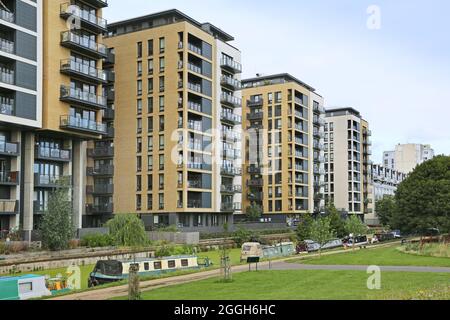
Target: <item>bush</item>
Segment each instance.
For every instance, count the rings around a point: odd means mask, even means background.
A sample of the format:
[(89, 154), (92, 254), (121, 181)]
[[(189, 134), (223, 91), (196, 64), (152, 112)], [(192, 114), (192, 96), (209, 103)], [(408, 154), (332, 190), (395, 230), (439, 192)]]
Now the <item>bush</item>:
[(133, 214), (121, 214), (115, 216), (112, 220), (108, 221), (107, 226), (113, 239), (115, 244), (119, 246), (130, 247), (143, 247), (148, 245), (150, 241), (146, 232), (145, 227), (143, 222), (137, 215)]
[(114, 244), (114, 240), (111, 235), (107, 234), (89, 234), (91, 235), (86, 235), (81, 241), (81, 245), (85, 247), (94, 248), (106, 247), (113, 246)]
[(12, 242), (8, 243), (4, 242), (0, 242), (0, 254), (4, 255), (15, 254), (26, 251), (29, 249), (28, 243), (24, 242)]

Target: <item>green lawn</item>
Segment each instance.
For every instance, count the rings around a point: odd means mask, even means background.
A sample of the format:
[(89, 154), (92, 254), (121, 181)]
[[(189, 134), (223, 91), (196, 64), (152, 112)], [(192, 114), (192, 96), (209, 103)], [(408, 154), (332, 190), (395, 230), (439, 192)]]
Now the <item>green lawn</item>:
[(365, 250), (356, 249), (354, 252), (350, 249), (347, 253), (322, 256), (320, 259), (315, 257), (307, 257), (303, 259), (297, 259), (291, 260), (288, 262), (318, 265), (367, 265), (390, 266), (419, 266), (442, 267), (450, 267), (450, 258), (444, 258), (420, 256), (405, 253), (398, 251), (396, 245), (392, 247), (388, 247), (375, 249)]
[(220, 283), (217, 278), (143, 292), (143, 300), (254, 300), (323, 300), (327, 299), (352, 300), (401, 299), (406, 296), (414, 296), (421, 290), (445, 286), (450, 288), (450, 281), (449, 274), (386, 272), (382, 274), (382, 289), (374, 291), (366, 289), (368, 276), (365, 272), (357, 271), (318, 271), (300, 270), (298, 271), (278, 271), (246, 272), (233, 275), (234, 282), (228, 283)]

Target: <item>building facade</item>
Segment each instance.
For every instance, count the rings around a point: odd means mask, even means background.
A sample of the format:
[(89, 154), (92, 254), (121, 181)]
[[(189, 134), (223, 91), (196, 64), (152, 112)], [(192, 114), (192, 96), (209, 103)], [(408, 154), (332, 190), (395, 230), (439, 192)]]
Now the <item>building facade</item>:
[(42, 127), (42, 68), (43, 64), (42, 49), (43, 40), (42, 33), (42, 1), (17, 1), (3, 1), (3, 6), (0, 7), (0, 231), (19, 227), (22, 217), (32, 209), (29, 194), (22, 192), (28, 183), (27, 178), (33, 175), (33, 161), (26, 153), (30, 136), (28, 132)]
[(434, 158), (435, 154), (434, 150), (432, 149), (430, 145), (412, 144), (400, 144), (396, 146), (395, 151), (390, 151), (384, 152), (383, 157), (383, 165), (388, 168), (402, 172), (406, 173), (410, 173), (414, 170), (416, 166)]
[(246, 132), (244, 144), (245, 164), (243, 175), (243, 209), (255, 205), (261, 207), (264, 214), (271, 216), (284, 216), (290, 218), (296, 218), (307, 212), (322, 212), (324, 208), (324, 122), (323, 98), (315, 92), (315, 89), (288, 74), (277, 74), (279, 75), (264, 76), (243, 80), (243, 98), (245, 109), (243, 116), (243, 121)]
[(363, 119), (358, 111), (351, 108), (328, 109), (326, 113), (325, 138), (325, 159), (326, 163), (325, 168), (327, 173), (325, 177), (326, 184), (325, 189), (327, 203), (333, 203), (338, 210), (350, 214), (355, 214), (363, 218), (368, 214), (372, 214), (374, 210), (373, 191), (371, 172), (372, 161), (370, 160), (372, 152), (371, 149), (371, 133), (368, 122)]
[[(6, 212), (1, 214), (2, 229), (17, 227), (23, 230), (25, 239), (29, 239), (38, 228), (43, 215), (47, 208), (50, 193), (64, 180), (70, 185), (73, 208), (73, 220), (75, 228), (81, 228), (86, 209), (86, 183), (87, 145), (88, 141), (100, 139), (107, 131), (102, 119), (107, 105), (103, 92), (103, 86), (108, 80), (102, 69), (102, 62), (107, 56), (106, 48), (102, 43), (102, 33), (106, 31), (106, 21), (102, 17), (102, 8), (107, 7), (107, 2), (100, 0), (92, 1), (88, 0), (69, 2), (61, 0), (47, 1), (10, 0), (3, 3), (0, 20), (2, 35), (0, 55), (2, 60), (2, 109), (0, 120), (4, 133), (2, 141), (5, 156), (2, 176), (4, 181), (2, 193), (3, 201), (2, 206)], [(6, 219), (8, 211), (13, 212), (17, 217)]]
[[(373, 198), (375, 203), (380, 200), (381, 200), (386, 196), (394, 196), (399, 185), (406, 179), (407, 175), (404, 173), (385, 167), (381, 165), (373, 165), (372, 168), (373, 192)], [(376, 214), (376, 205), (373, 214), (368, 214), (366, 217), (366, 223), (370, 225), (379, 225), (379, 221)]]
[(232, 223), (233, 214), (240, 212), (241, 174), (241, 163), (239, 149), (239, 135), (241, 128), (240, 74), (242, 70), (240, 52), (229, 44), (234, 38), (211, 24), (202, 24), (176, 10), (163, 12), (110, 24), (105, 42), (115, 53), (115, 83), (114, 196), (114, 214), (140, 213), (148, 229), (175, 224), (184, 230), (221, 229), (228, 223)]

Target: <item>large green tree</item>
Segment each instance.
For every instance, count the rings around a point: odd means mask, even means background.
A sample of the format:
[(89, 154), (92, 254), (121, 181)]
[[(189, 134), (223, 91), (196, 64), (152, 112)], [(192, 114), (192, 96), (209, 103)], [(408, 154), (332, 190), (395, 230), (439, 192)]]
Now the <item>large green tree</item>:
[(433, 159), (426, 162), (418, 166), (399, 186), (396, 195), (396, 207), (392, 219), (391, 226), (401, 230), (405, 233), (414, 232), (422, 232), (429, 228), (438, 228), (444, 232), (450, 231), (450, 157), (446, 156), (438, 156)]
[(251, 206), (247, 207), (246, 212), (246, 216), (249, 221), (256, 221), (260, 219), (262, 217), (263, 213), (262, 207), (256, 204), (252, 204)]
[(116, 245), (120, 246), (131, 247), (141, 247), (146, 245), (149, 243), (149, 239), (145, 229), (144, 223), (142, 221), (137, 215), (133, 214), (118, 214), (111, 220), (107, 222), (107, 226), (114, 241)]
[(309, 240), (311, 232), (310, 233), (312, 223), (314, 222), (314, 219), (311, 213), (307, 213), (302, 216), (301, 220), (298, 225), (296, 232), (298, 240), (301, 241)]
[(376, 212), (381, 224), (384, 226), (389, 226), (391, 225), (392, 217), (393, 217), (395, 213), (396, 207), (395, 197), (391, 196), (386, 196), (376, 202)]
[(327, 206), (326, 211), (327, 214), (330, 219), (330, 223), (331, 227), (335, 232), (338, 238), (342, 238), (346, 236), (347, 235), (346, 233), (345, 222), (340, 213), (333, 204), (331, 204)]
[(68, 249), (70, 241), (75, 236), (75, 229), (72, 220), (72, 216), (73, 212), (72, 207), (72, 203), (69, 196), (71, 190), (68, 181), (63, 179), (55, 189), (49, 194), (48, 204), (40, 224), (39, 229), (43, 246), (52, 251), (56, 251)]
[(331, 226), (331, 221), (329, 217), (321, 217), (315, 220), (311, 223), (310, 234), (311, 240), (315, 241), (320, 245), (319, 252), (319, 258), (321, 255), (322, 247), (331, 240), (337, 236)]

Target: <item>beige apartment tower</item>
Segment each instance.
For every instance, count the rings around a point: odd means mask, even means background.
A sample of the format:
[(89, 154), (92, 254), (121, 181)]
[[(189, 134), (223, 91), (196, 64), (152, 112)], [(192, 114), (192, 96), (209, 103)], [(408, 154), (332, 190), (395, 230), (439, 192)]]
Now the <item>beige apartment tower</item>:
[(316, 93), (315, 89), (292, 76), (288, 74), (277, 74), (279, 75), (264, 76), (243, 80), (243, 97), (245, 108), (243, 119), (244, 126), (247, 130), (244, 147), (245, 153), (243, 204), (244, 208), (254, 205), (260, 206), (267, 217), (298, 218), (306, 212), (319, 213), (324, 211), (324, 126), (325, 122), (324, 117), (323, 98)]
[(115, 70), (114, 171), (114, 214), (140, 213), (148, 229), (171, 225), (175, 225), (184, 230), (223, 230), (224, 225), (232, 222), (233, 214), (241, 212), (241, 170), (240, 141), (241, 121), (240, 74), (242, 70), (239, 51), (229, 44), (234, 38), (209, 23), (202, 24), (176, 10), (171, 10), (110, 24), (105, 42), (115, 55)]
[(373, 213), (374, 209), (373, 194), (373, 188), (371, 174), (372, 161), (370, 159), (372, 153), (371, 148), (371, 133), (368, 122), (363, 119), (358, 111), (351, 108), (328, 109), (326, 113), (325, 138), (325, 167), (326, 171), (325, 182), (326, 180), (325, 190), (327, 203), (333, 203), (337, 209), (344, 213), (355, 214), (364, 219), (364, 215)]

